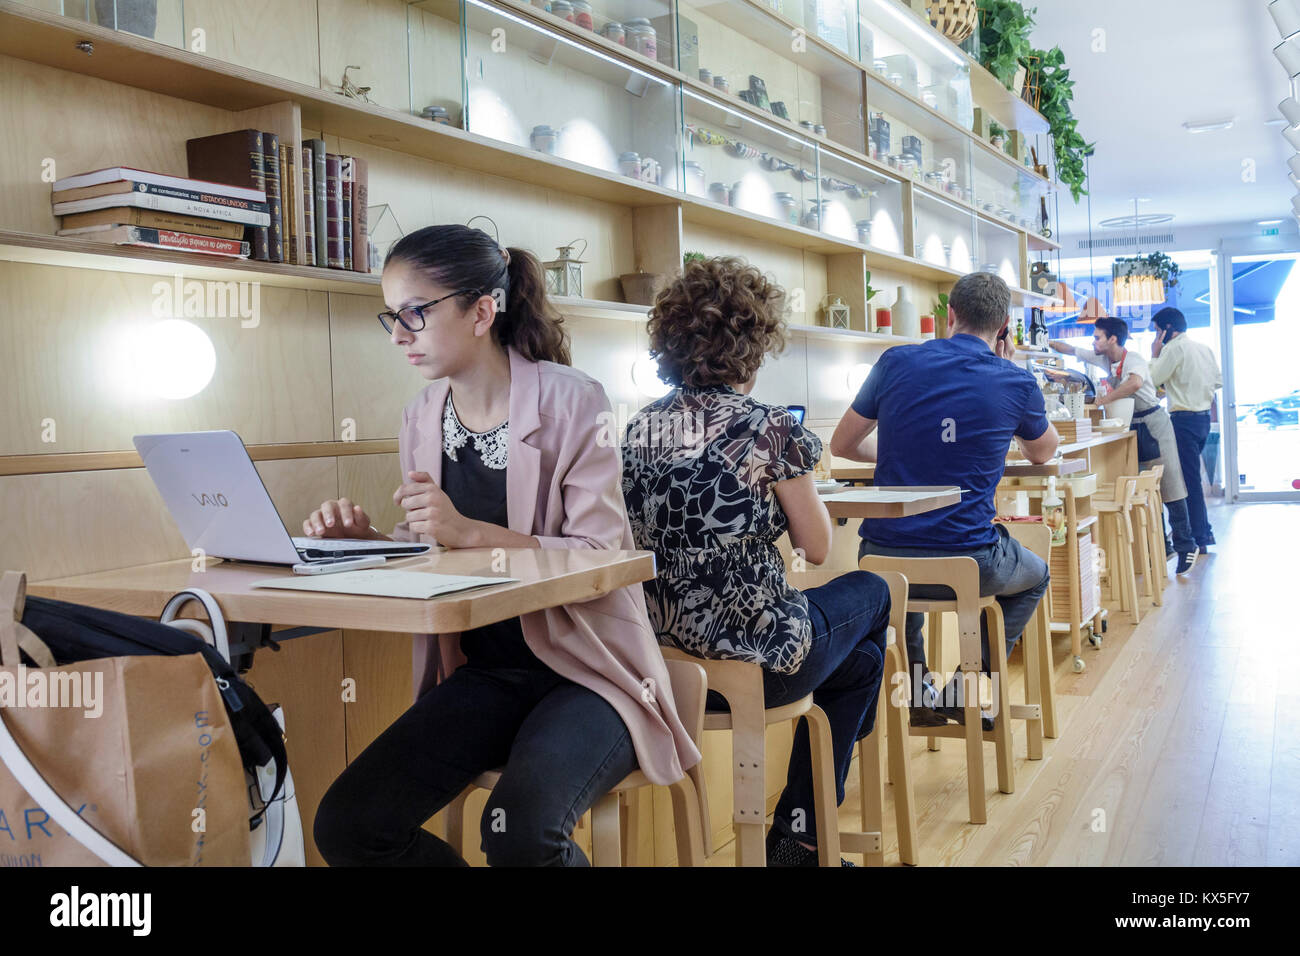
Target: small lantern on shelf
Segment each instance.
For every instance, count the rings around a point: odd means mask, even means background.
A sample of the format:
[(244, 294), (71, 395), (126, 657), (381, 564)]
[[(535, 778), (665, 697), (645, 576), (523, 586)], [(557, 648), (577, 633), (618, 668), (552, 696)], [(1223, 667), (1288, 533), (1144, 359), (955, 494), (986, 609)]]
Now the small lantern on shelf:
[(560, 296), (583, 297), (582, 270), (583, 260), (572, 255), (572, 251), (578, 243), (582, 243), (582, 255), (587, 251), (587, 240), (578, 239), (558, 248), (559, 255), (556, 259), (543, 262), (545, 272), (547, 293), (551, 295)]
[(822, 299), (821, 303), (823, 311), (825, 326), (834, 329), (850, 330), (850, 307), (842, 301), (839, 296), (828, 293)]

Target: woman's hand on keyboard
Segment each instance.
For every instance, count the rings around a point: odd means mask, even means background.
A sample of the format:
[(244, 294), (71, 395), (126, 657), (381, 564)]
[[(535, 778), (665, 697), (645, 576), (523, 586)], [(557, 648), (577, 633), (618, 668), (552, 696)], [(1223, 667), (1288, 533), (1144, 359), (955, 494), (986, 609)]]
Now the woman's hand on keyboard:
[(362, 508), (346, 498), (335, 500), (327, 500), (303, 522), (303, 531), (305, 535), (313, 537), (371, 539), (377, 537), (372, 528), (370, 520)]

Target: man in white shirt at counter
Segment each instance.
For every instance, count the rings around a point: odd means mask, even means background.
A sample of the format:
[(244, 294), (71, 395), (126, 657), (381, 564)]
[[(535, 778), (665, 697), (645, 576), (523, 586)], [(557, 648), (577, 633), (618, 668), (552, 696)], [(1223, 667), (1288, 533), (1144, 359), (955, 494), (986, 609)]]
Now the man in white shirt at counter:
[(1192, 340), (1186, 335), (1187, 325), (1185, 316), (1180, 310), (1170, 307), (1161, 309), (1153, 316), (1152, 324), (1157, 333), (1153, 346), (1150, 373), (1154, 384), (1165, 389), (1169, 402), (1169, 412), (1175, 434), (1181, 469), (1187, 492), (1187, 506), (1192, 533), (1201, 554), (1208, 553), (1208, 546), (1215, 543), (1206, 508), (1201, 478), (1201, 457), (1209, 435), (1211, 420), (1210, 410), (1217, 390), (1222, 386), (1221, 368), (1214, 352), (1208, 347)]
[(1127, 323), (1117, 318), (1099, 318), (1094, 325), (1093, 349), (1079, 348), (1055, 339), (1048, 344), (1054, 349), (1105, 369), (1110, 390), (1095, 401), (1100, 408), (1124, 398), (1134, 397), (1134, 409), (1131, 427), (1137, 434), (1139, 466), (1144, 468), (1157, 463), (1164, 465), (1160, 494), (1168, 511), (1174, 550), (1178, 558), (1176, 573), (1183, 574), (1191, 570), (1197, 560), (1197, 546), (1191, 530), (1177, 442), (1169, 415), (1159, 403), (1148, 364), (1142, 356), (1125, 348), (1128, 335)]

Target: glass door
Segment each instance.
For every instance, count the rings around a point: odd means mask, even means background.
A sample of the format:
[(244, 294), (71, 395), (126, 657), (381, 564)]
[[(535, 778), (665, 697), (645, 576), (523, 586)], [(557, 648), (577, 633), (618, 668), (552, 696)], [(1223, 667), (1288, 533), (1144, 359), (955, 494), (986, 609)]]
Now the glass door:
[(1223, 255), (1221, 273), (1222, 344), (1225, 361), (1224, 408), (1220, 409), (1229, 500), (1300, 500), (1300, 384), (1300, 375), (1293, 357), (1300, 353), (1300, 269), (1296, 268), (1300, 254), (1294, 253)]

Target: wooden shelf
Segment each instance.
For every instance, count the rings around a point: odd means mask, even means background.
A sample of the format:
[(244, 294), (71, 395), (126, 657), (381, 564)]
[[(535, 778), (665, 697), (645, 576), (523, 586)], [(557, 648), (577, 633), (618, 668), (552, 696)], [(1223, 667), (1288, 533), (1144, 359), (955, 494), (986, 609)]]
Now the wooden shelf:
[[(942, 283), (960, 277), (960, 272), (718, 204), (707, 199), (638, 181), (413, 116), (173, 48), (157, 42), (51, 14), (8, 0), (0, 0), (0, 53), (52, 67), (231, 110), (245, 110), (289, 100), (299, 103), (304, 127), (349, 139), (372, 142), (396, 151), (594, 199), (630, 206), (682, 205), (684, 220), (823, 254), (864, 253), (870, 266)], [(219, 268), (203, 262), (204, 269), (245, 271), (270, 284), (355, 292), (336, 283), (378, 282), (378, 277), (341, 278), (346, 274), (307, 267), (233, 262)], [(47, 246), (49, 252), (84, 252), (96, 257), (80, 263), (92, 268), (106, 268), (105, 260), (180, 263), (196, 268), (193, 256), (89, 248), (100, 244), (84, 243), (78, 246)], [(95, 54), (88, 57), (74, 47), (81, 38), (94, 40)], [(15, 244), (30, 247), (38, 237), (28, 236)], [(879, 168), (868, 157), (856, 156), (855, 161)]]
[(888, 347), (909, 344), (921, 344), (931, 339), (916, 337), (908, 337), (855, 330), (836, 329), (823, 326), (791, 325), (788, 328), (791, 333), (838, 339), (849, 339)]
[(379, 295), (380, 279), (378, 275), (190, 253), (102, 243), (74, 237), (61, 237), (0, 230), (0, 260), (160, 276), (182, 268), (187, 279), (258, 282), (266, 286), (374, 295)]
[[(142, 468), (144, 464), (135, 450), (0, 456), (0, 476), (28, 475)], [(333, 441), (246, 445), (249, 456), (254, 462), (380, 454), (397, 454), (399, 442), (395, 438), (344, 442)]]
[(1059, 252), (1062, 247), (1060, 243), (1032, 232), (1026, 233), (1028, 241), (1028, 247), (1030, 251), (1036, 251)]
[(1018, 287), (1011, 286), (1012, 305), (1040, 307), (1062, 305), (1063, 300), (1038, 293)]

